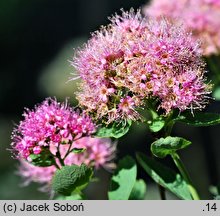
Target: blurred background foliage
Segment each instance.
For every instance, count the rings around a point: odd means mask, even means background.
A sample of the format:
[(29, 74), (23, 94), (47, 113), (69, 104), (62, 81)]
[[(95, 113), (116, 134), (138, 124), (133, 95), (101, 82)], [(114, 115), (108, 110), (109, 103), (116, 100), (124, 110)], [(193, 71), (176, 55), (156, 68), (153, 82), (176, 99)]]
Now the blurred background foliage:
[[(22, 180), (16, 173), (18, 162), (11, 157), (10, 148), (10, 138), (12, 130), (15, 124), (20, 122), (24, 107), (33, 108), (34, 104), (39, 103), (46, 97), (55, 96), (60, 100), (64, 100), (68, 96), (70, 102), (74, 105), (78, 104), (74, 98), (74, 91), (76, 88), (76, 81), (67, 82), (69, 78), (74, 71), (69, 62), (73, 55), (74, 49), (83, 44), (90, 36), (90, 32), (97, 30), (100, 26), (108, 23), (108, 17), (116, 12), (120, 13), (120, 8), (127, 10), (132, 7), (138, 8), (145, 4), (146, 0), (25, 0), (0, 0), (0, 45), (2, 54), (0, 68), (1, 73), (0, 86), (0, 199), (48, 199), (50, 195), (39, 192), (37, 184), (32, 184), (28, 187), (22, 187)], [(220, 176), (220, 160), (218, 154), (220, 152), (219, 137), (220, 126), (208, 128), (195, 128), (182, 125), (176, 125), (173, 135), (177, 134), (193, 141), (193, 145), (182, 152), (183, 160), (188, 168), (194, 182), (197, 186), (202, 198), (212, 198), (208, 190), (209, 185), (218, 185)], [(135, 124), (132, 128), (131, 132), (121, 139), (118, 143), (118, 158), (127, 154), (134, 155), (135, 151), (143, 151), (149, 154), (149, 145), (152, 139), (145, 125), (139, 124)], [(108, 187), (110, 174), (104, 170), (99, 170), (96, 175), (101, 179), (98, 183), (92, 183), (87, 190), (87, 197), (90, 199), (106, 199), (106, 195)], [(148, 185), (146, 199), (159, 199), (159, 194), (157, 188), (149, 178), (139, 169), (139, 177), (145, 179)], [(208, 109), (216, 112), (220, 112), (220, 103), (214, 102)], [(169, 158), (162, 161), (174, 168)], [(175, 197), (169, 196), (169, 198), (175, 199)]]

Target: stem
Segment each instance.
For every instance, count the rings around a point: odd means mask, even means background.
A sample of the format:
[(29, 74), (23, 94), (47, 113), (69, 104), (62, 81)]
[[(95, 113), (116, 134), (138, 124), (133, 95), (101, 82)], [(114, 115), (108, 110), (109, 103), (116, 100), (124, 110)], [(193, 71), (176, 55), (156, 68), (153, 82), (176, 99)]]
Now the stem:
[[(165, 137), (169, 136), (172, 130), (174, 122), (173, 124), (173, 121), (170, 121), (171, 117), (172, 119), (172, 115), (171, 113), (167, 120), (167, 124), (164, 129), (164, 133)], [(158, 185), (159, 189), (161, 200), (166, 200), (165, 188), (160, 185), (159, 186)]]
[[(164, 130), (164, 136), (166, 137), (170, 135), (174, 124), (175, 123), (171, 120), (172, 118), (173, 113), (171, 113), (168, 118), (167, 117), (166, 124)], [(165, 189), (161, 186), (159, 186), (160, 194), (162, 200), (166, 200)]]
[(61, 165), (61, 166), (65, 166), (64, 162), (60, 156), (59, 155), (58, 153), (57, 156), (57, 157)]
[[(159, 116), (155, 108), (155, 106), (153, 100), (150, 100), (146, 102), (147, 104), (147, 108), (151, 116), (152, 120), (152, 121), (158, 118)], [(161, 201), (162, 200), (166, 200), (165, 188), (162, 186), (158, 184), (157, 183), (160, 196)], [(156, 139), (157, 139), (157, 136), (153, 137)], [(152, 156), (153, 157), (154, 157), (153, 153)]]
[(69, 142), (69, 147), (65, 155), (62, 160), (64, 161), (71, 151), (72, 149), (71, 150), (73, 143), (74, 142), (82, 138), (81, 136), (80, 138), (74, 139), (70, 144)]
[(54, 165), (57, 169), (61, 169), (60, 168), (56, 162), (55, 161)]
[[(193, 185), (191, 180), (186, 169), (179, 156), (177, 153), (173, 153), (171, 156), (180, 172), (183, 178), (186, 182), (188, 186), (190, 193), (194, 201), (195, 200), (200, 200), (199, 196), (196, 190)], [(174, 123), (173, 116), (174, 112), (172, 111), (166, 118), (166, 119), (162, 134), (156, 134), (158, 135), (166, 138), (166, 137), (170, 136)], [(148, 105), (148, 110), (149, 110), (153, 120), (159, 116), (154, 108), (154, 107), (150, 102)], [(165, 194), (165, 189), (159, 185), (160, 196), (162, 200), (164, 200), (166, 199)], [(220, 79), (220, 73), (219, 75), (219, 81)]]
[(174, 123), (173, 119), (172, 121), (173, 114), (173, 110), (169, 115), (166, 120), (166, 124), (164, 128), (164, 135), (165, 137), (170, 136)]
[(157, 112), (153, 103), (155, 103), (153, 101), (149, 99), (150, 100), (146, 102), (147, 106), (147, 108), (149, 111), (153, 120), (159, 117), (158, 113)]
[(69, 143), (69, 147), (64, 157), (63, 158), (64, 161), (70, 152), (73, 142), (70, 144)]
[(174, 161), (174, 162), (179, 170), (182, 176), (186, 182), (188, 186), (190, 192), (193, 199), (194, 200), (200, 200), (199, 196), (196, 190), (193, 185), (191, 180), (185, 167), (178, 154), (177, 153), (173, 153), (171, 156)]
[(159, 190), (160, 194), (161, 200), (166, 200), (165, 188), (160, 185), (158, 185)]
[[(166, 192), (164, 187), (157, 183), (155, 184), (157, 184), (160, 196), (161, 201), (162, 200), (166, 200), (166, 193), (164, 192)], [(151, 153), (151, 157), (154, 158), (156, 157)]]
[(61, 166), (65, 166), (64, 161), (61, 157), (60, 150), (60, 142), (58, 145), (57, 151), (58, 150), (56, 154), (56, 156), (58, 159), (61, 165)]

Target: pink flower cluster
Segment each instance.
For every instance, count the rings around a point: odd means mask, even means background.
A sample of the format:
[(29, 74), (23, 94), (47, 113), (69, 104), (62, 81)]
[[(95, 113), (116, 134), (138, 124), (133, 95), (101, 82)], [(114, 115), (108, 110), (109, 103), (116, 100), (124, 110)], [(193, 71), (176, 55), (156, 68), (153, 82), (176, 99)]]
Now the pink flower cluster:
[(219, 54), (220, 50), (220, 0), (177, 0), (179, 1), (173, 0), (152, 0), (150, 4), (144, 7), (144, 12), (147, 16), (159, 18), (164, 17), (164, 16), (170, 19), (174, 22), (183, 22), (187, 29), (193, 32), (193, 37), (196, 39), (201, 39), (202, 43), (203, 55), (208, 56), (212, 54)]
[(12, 137), (13, 140), (12, 145), (15, 154), (18, 158), (22, 158), (30, 160), (30, 154), (40, 154), (43, 148), (52, 146), (56, 147), (60, 144), (71, 144), (75, 139), (79, 139), (83, 136), (87, 136), (95, 132), (95, 126), (92, 122), (90, 118), (84, 114), (80, 115), (79, 113), (74, 111), (67, 103), (58, 103), (55, 99), (47, 98), (43, 103), (38, 106), (36, 106), (34, 110), (30, 110), (26, 109), (26, 112), (22, 115), (24, 116), (24, 120), (20, 122), (17, 128), (14, 129)]
[(84, 137), (80, 139), (75, 141), (73, 147), (79, 149), (85, 149), (85, 151), (81, 153), (74, 154), (74, 153), (68, 155), (64, 161), (66, 165), (77, 164), (75, 165), (80, 165), (83, 163), (87, 165), (95, 167), (97, 169), (101, 167), (101, 166), (107, 169), (111, 169), (114, 168), (114, 164), (110, 162), (115, 158), (116, 144), (112, 144), (111, 139), (109, 138), (100, 138)]
[[(115, 156), (116, 145), (111, 143), (111, 140), (106, 138), (97, 138), (85, 137), (73, 142), (72, 148), (85, 149), (85, 151), (76, 154), (72, 152), (68, 154), (64, 161), (65, 165), (71, 165), (73, 164), (80, 165), (83, 163), (90, 166), (94, 166), (97, 169), (101, 167), (101, 166), (105, 168), (110, 168), (108, 169), (114, 168), (114, 164), (112, 162)], [(24, 178), (24, 184), (25, 186), (32, 182), (36, 182), (42, 184), (43, 186), (41, 189), (44, 191), (50, 190), (50, 185), (52, 178), (54, 174), (57, 169), (55, 166), (43, 167), (38, 167), (33, 165), (22, 159), (20, 159), (20, 164), (18, 174)], [(60, 146), (61, 157), (64, 158), (69, 148), (70, 144), (66, 144)], [(56, 152), (56, 148), (51, 146), (51, 152), (55, 154)], [(57, 161), (58, 165), (59, 163), (58, 159)]]
[(206, 103), (206, 98), (210, 91), (210, 86), (204, 83), (204, 64), (201, 58), (199, 43), (194, 40), (191, 35), (180, 25), (174, 25), (165, 20), (147, 20), (141, 16), (140, 11), (136, 13), (132, 10), (129, 12), (123, 12), (122, 16), (117, 15), (111, 19), (111, 24), (94, 33), (86, 45), (77, 52), (73, 59), (72, 65), (77, 69), (82, 80), (79, 93), (77, 91), (77, 97), (80, 105), (95, 116), (108, 124), (115, 121), (134, 120), (138, 120), (140, 116), (137, 109), (145, 105), (146, 100), (154, 98), (158, 101), (158, 109), (162, 109), (166, 115), (173, 109), (177, 108), (181, 111), (188, 109), (202, 109)]

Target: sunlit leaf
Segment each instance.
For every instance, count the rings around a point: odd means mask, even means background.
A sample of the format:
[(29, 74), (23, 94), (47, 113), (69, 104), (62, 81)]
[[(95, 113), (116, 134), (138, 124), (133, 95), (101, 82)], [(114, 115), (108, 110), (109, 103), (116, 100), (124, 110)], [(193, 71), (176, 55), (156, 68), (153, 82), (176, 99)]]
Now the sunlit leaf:
[(183, 138), (179, 137), (173, 137), (169, 136), (165, 138), (161, 138), (157, 140), (151, 144), (151, 150), (154, 155), (158, 157), (163, 158), (170, 154), (170, 155), (177, 151), (178, 150), (185, 148), (191, 144), (191, 142)]
[(131, 121), (127, 121), (126, 123), (115, 123), (117, 122), (107, 125), (109, 126), (105, 126), (99, 127), (95, 135), (95, 136), (100, 137), (108, 137), (119, 138), (123, 136), (128, 132), (130, 128), (132, 123)]
[(165, 125), (165, 120), (159, 117), (160, 118), (157, 118), (151, 121), (149, 125), (150, 130), (153, 132), (159, 132)]
[(157, 161), (144, 155), (143, 153), (137, 153), (136, 156), (138, 161), (143, 168), (153, 180), (157, 183), (170, 191), (180, 198), (186, 200), (192, 200), (192, 198), (188, 189), (188, 185), (187, 184), (180, 175), (176, 173), (172, 170), (171, 169), (166, 167)]
[(110, 189), (108, 193), (108, 196), (110, 200), (128, 200), (132, 190), (134, 186), (136, 181), (137, 169), (135, 161), (129, 156), (127, 156), (120, 160), (117, 168), (111, 180), (110, 187)]
[(145, 199), (147, 187), (144, 181), (145, 180), (140, 179), (138, 180), (136, 180), (135, 184), (132, 190), (130, 195), (129, 200), (143, 200)]

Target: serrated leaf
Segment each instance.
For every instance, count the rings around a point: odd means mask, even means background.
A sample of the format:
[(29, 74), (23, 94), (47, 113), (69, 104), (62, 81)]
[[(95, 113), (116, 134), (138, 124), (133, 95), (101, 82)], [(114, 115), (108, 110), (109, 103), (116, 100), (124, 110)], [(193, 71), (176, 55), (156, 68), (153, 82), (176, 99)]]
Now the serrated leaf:
[(178, 150), (185, 148), (191, 144), (191, 142), (183, 138), (179, 137), (173, 137), (169, 136), (165, 138), (161, 138), (157, 140), (151, 144), (151, 150), (154, 155), (158, 157), (163, 158), (170, 154), (170, 155), (177, 151)]
[(55, 175), (53, 176), (52, 183), (52, 187), (54, 191), (61, 194), (65, 196), (70, 196), (74, 191), (79, 192), (85, 188), (89, 182), (91, 178), (93, 173), (92, 169), (88, 167), (84, 164), (80, 166), (74, 165), (70, 166), (66, 166), (62, 167), (62, 169), (56, 171)]
[(143, 168), (154, 181), (159, 184), (173, 193), (178, 197), (185, 200), (192, 200), (187, 184), (180, 175), (181, 174), (176, 173), (172, 170), (171, 169), (166, 167), (157, 161), (144, 155), (143, 153), (137, 153), (136, 156), (138, 161)]
[(146, 195), (146, 188), (147, 188), (145, 183), (141, 178), (140, 180), (136, 180), (135, 184), (132, 190), (130, 195), (129, 200), (144, 200)]
[(151, 123), (149, 125), (150, 130), (153, 132), (158, 132), (164, 127), (165, 123), (164, 118), (163, 120), (160, 116), (159, 118), (157, 118), (151, 121)]
[(98, 128), (98, 129), (95, 135), (97, 137), (108, 137), (119, 138), (123, 136), (128, 132), (130, 128), (132, 123), (131, 121), (127, 121), (126, 123), (117, 123), (115, 122), (105, 127), (102, 127)]
[(194, 115), (188, 112), (186, 112), (181, 114), (182, 118), (176, 119), (176, 121), (177, 121), (188, 124), (188, 125), (200, 127), (198, 126), (210, 126), (220, 124), (220, 114), (214, 113), (204, 113), (200, 112), (194, 113)]
[(54, 155), (52, 155), (50, 151), (48, 150), (50, 149), (43, 149), (40, 154), (32, 154), (29, 156), (31, 159), (31, 164), (35, 165), (36, 166), (42, 167), (46, 167), (54, 165), (55, 163)]
[(111, 180), (110, 187), (110, 189), (108, 193), (108, 196), (110, 200), (128, 200), (132, 190), (135, 184), (137, 172), (137, 169), (136, 164), (133, 158), (129, 156), (127, 156), (120, 160), (117, 168)]

